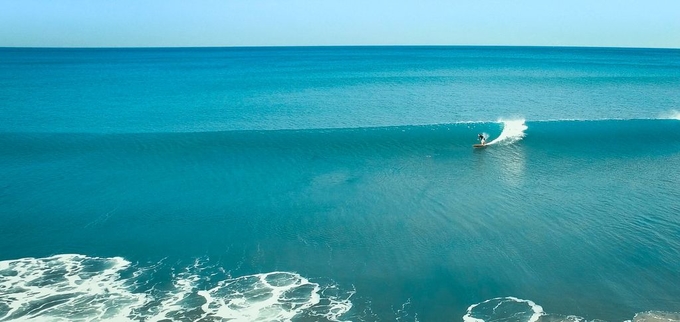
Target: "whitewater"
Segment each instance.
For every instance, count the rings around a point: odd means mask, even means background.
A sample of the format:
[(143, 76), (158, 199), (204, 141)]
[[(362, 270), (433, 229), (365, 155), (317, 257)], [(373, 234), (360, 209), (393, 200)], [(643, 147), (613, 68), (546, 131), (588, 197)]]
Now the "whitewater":
[(500, 135), (496, 138), (487, 143), (490, 145), (497, 144), (501, 143), (504, 144), (511, 144), (523, 138), (525, 134), (524, 131), (528, 128), (525, 124), (525, 120), (517, 120), (507, 121), (499, 120), (503, 125), (503, 129)]

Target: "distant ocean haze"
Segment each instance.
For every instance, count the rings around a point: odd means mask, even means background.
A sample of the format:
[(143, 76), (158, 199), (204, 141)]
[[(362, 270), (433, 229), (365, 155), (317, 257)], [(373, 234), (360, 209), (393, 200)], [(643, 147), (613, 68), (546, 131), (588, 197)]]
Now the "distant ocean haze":
[(0, 100), (3, 104), (0, 126), (3, 131), (113, 133), (340, 128), (441, 124), (476, 121), (496, 121), (500, 118), (522, 118), (534, 120), (657, 118), (680, 110), (678, 50), (649, 49), (520, 47), (274, 47), (260, 48), (76, 49), (0, 49)]

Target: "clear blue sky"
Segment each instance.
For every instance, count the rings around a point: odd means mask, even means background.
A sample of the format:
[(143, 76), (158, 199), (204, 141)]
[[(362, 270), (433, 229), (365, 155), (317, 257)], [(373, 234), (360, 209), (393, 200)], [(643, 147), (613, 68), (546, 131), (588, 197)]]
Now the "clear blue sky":
[(0, 47), (27, 46), (42, 47), (233, 46), (336, 45), (504, 45), (658, 47), (680, 48), (680, 0), (574, 0), (564, 1), (542, 0), (478, 0), (450, 1), (349, 0), (70, 0), (0, 0)]

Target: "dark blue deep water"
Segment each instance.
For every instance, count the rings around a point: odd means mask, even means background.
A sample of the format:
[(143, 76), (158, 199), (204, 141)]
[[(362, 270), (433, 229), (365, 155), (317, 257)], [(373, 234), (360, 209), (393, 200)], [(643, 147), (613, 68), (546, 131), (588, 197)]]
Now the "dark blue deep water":
[[(495, 47), (284, 47), (274, 48), (134, 49), (0, 49), (0, 321), (42, 320), (49, 321), (468, 321), (680, 321), (680, 50), (648, 49)], [(486, 133), (490, 145), (473, 150), (478, 133)]]

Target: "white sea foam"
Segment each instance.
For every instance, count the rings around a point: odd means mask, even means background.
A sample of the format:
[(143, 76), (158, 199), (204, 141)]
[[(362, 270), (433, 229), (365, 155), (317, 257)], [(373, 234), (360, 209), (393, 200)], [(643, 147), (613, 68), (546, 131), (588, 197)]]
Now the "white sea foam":
[[(548, 313), (544, 312), (542, 307), (530, 300), (526, 300), (513, 297), (500, 297), (487, 300), (471, 305), (463, 317), (464, 322), (516, 321), (521, 322), (572, 322), (595, 321), (603, 321), (601, 320), (588, 320), (582, 317), (574, 315), (565, 315)], [(646, 312), (637, 313), (632, 320), (627, 320), (623, 322), (680, 322), (680, 312), (673, 312), (648, 311)]]
[(680, 313), (676, 312), (668, 312), (652, 311), (647, 312), (637, 313), (633, 319), (633, 322), (676, 322), (680, 321)]
[(522, 139), (525, 135), (525, 130), (528, 128), (525, 123), (525, 119), (520, 119), (516, 120), (499, 120), (499, 122), (503, 123), (503, 129), (499, 137), (486, 144), (492, 145), (495, 144), (511, 144), (516, 142)]
[(659, 118), (664, 119), (669, 119), (680, 120), (680, 111), (676, 110), (672, 110), (661, 114), (659, 117)]
[(214, 320), (255, 321), (290, 321), (296, 318), (309, 318), (319, 321), (340, 321), (341, 317), (352, 308), (351, 297), (355, 291), (339, 291), (336, 285), (331, 283), (323, 285), (312, 281), (296, 273), (288, 272), (272, 272), (236, 277), (219, 278), (212, 282), (216, 275), (226, 274), (224, 270), (217, 268), (221, 273), (215, 274), (215, 267), (197, 260), (192, 266), (186, 268), (181, 272), (173, 275), (174, 289), (165, 296), (160, 297), (158, 308), (145, 318), (149, 321), (184, 320)]
[(507, 314), (517, 317), (522, 316), (527, 316), (526, 322), (536, 322), (544, 313), (542, 307), (530, 300), (526, 300), (513, 297), (500, 297), (487, 300), (470, 306), (462, 319), (466, 322), (482, 322), (494, 320), (501, 320), (505, 319)]
[(290, 272), (269, 272), (219, 280), (206, 288), (200, 282), (205, 282), (204, 271), (198, 263), (184, 272), (176, 275), (174, 280), (175, 290), (161, 301), (160, 308), (148, 321), (161, 321), (178, 316), (194, 320), (207, 319), (222, 319), (240, 321), (290, 321), (295, 318), (304, 317), (328, 321), (340, 321), (341, 317), (351, 309), (352, 305), (350, 299), (354, 292), (339, 292), (334, 284), (322, 286), (298, 274)]
[[(320, 286), (297, 274), (286, 272), (272, 272), (268, 273), (251, 275), (219, 282), (217, 286), (197, 293), (207, 301), (201, 306), (206, 316), (248, 321), (290, 321), (293, 317), (303, 314), (314, 306), (320, 303)], [(348, 301), (344, 306), (337, 308), (343, 313), (350, 309), (352, 304)]]
[[(180, 321), (191, 320), (278, 321), (307, 320), (314, 321), (341, 321), (353, 306), (351, 299), (356, 290), (343, 290), (333, 283), (314, 281), (294, 272), (270, 272), (237, 277), (232, 277), (221, 267), (213, 266), (207, 261), (197, 261), (187, 267), (171, 268), (170, 287), (162, 286), (164, 278), (156, 279), (168, 265), (162, 262), (148, 267), (139, 267), (120, 257), (101, 258), (70, 254), (41, 258), (28, 258), (0, 261), (0, 321)], [(546, 314), (541, 306), (532, 301), (511, 297), (499, 297), (471, 305), (462, 319), (466, 322), (480, 322), (506, 320), (529, 322), (571, 322), (586, 321), (581, 316)], [(636, 314), (631, 322), (680, 322), (680, 313), (651, 311)], [(397, 312), (397, 316), (412, 317), (406, 313), (411, 302), (410, 298)], [(417, 313), (412, 318), (417, 320)]]
[(126, 280), (120, 278), (121, 272), (128, 268), (131, 263), (119, 257), (107, 258), (94, 258), (81, 255), (66, 254), (43, 258), (26, 258), (0, 262), (0, 305), (7, 309), (0, 316), (0, 320), (26, 320), (38, 317), (42, 320), (61, 321), (87, 320), (114, 321), (128, 318), (131, 313), (131, 308), (142, 305), (147, 302), (147, 295), (130, 293)]
[[(298, 318), (321, 321), (339, 321), (352, 307), (351, 298), (355, 291), (340, 290), (334, 283), (313, 282), (299, 274), (288, 272), (273, 272), (230, 278), (224, 269), (199, 261), (188, 267), (171, 270), (169, 287), (165, 285), (161, 271), (169, 268), (163, 263), (149, 267), (137, 267), (120, 257), (100, 258), (69, 254), (42, 258), (26, 258), (14, 260), (0, 261), (0, 321), (48, 320), (53, 321), (130, 321), (134, 320), (155, 321), (218, 320), (222, 319), (240, 321), (289, 321)], [(146, 285), (145, 290), (139, 291), (141, 285)]]

